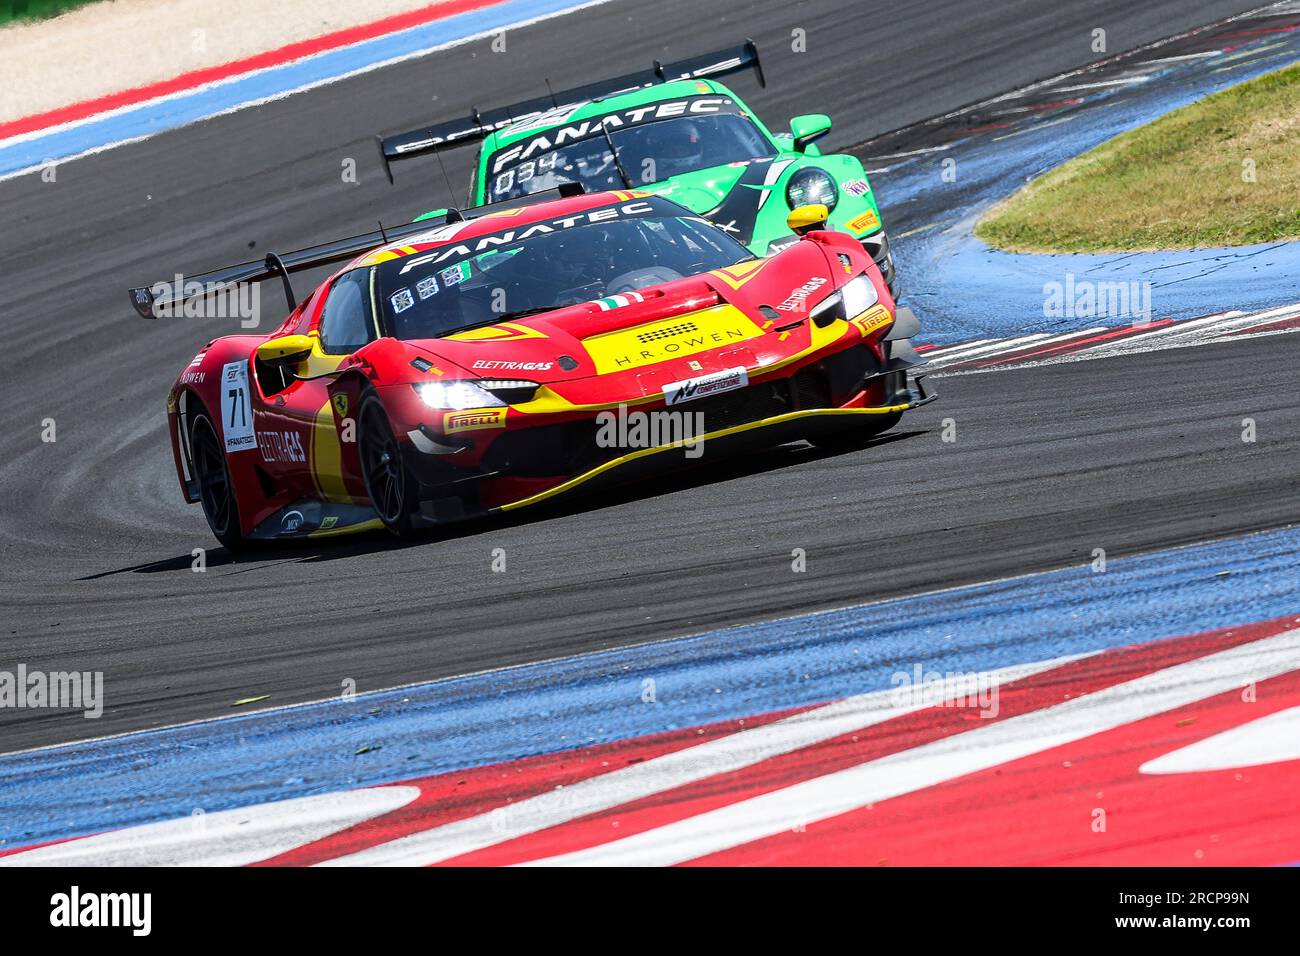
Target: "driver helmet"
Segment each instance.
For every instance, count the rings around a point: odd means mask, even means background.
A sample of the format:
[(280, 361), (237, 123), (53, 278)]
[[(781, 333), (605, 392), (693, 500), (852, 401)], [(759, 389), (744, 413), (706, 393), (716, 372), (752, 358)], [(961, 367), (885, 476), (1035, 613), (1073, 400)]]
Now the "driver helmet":
[(651, 124), (649, 131), (649, 155), (658, 166), (657, 180), (700, 169), (703, 164), (703, 138), (697, 123), (684, 119), (676, 121)]
[(590, 288), (608, 273), (609, 246), (599, 227), (592, 225), (546, 235), (540, 243), (534, 242), (523, 264), (527, 282), (539, 290), (547, 290), (541, 295), (549, 300), (546, 304), (567, 305), (604, 295), (602, 290)]

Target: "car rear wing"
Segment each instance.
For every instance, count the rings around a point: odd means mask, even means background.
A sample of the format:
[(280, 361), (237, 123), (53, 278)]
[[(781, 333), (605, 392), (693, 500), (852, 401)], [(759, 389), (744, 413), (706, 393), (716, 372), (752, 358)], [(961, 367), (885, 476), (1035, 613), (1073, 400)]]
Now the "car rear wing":
[(766, 86), (758, 51), (753, 39), (747, 39), (742, 45), (667, 64), (656, 61), (649, 69), (534, 98), (510, 105), (481, 112), (472, 108), (468, 117), (383, 137), (377, 137), (381, 156), (389, 181), (393, 181), (391, 162), (439, 152), (481, 141), (493, 132), (521, 121), (541, 116), (549, 111), (578, 106), (586, 102), (678, 80), (718, 77), (752, 69), (760, 85)]
[(189, 301), (227, 292), (236, 285), (260, 282), (277, 277), (281, 278), (290, 312), (297, 306), (290, 279), (292, 273), (348, 261), (369, 250), (397, 241), (432, 231), (444, 225), (479, 218), (490, 213), (583, 194), (582, 184), (564, 183), (555, 188), (504, 201), (464, 209), (448, 208), (441, 220), (429, 218), (386, 228), (381, 223), (379, 230), (308, 247), (281, 255), (271, 252), (264, 258), (193, 276), (178, 276), (173, 280), (128, 290), (132, 305), (142, 318), (153, 319), (172, 312)]

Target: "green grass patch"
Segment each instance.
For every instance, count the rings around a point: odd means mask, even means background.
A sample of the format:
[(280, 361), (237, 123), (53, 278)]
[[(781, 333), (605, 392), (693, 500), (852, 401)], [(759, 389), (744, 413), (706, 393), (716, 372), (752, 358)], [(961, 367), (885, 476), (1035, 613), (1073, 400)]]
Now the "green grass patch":
[(20, 21), (42, 19), (56, 16), (67, 11), (94, 1), (95, 0), (0, 0), (0, 25)]
[(991, 210), (976, 227), (976, 235), (994, 247), (1023, 252), (1100, 252), (1224, 246), (1300, 239), (1300, 63), (1210, 96), (1118, 137), (1040, 177)]

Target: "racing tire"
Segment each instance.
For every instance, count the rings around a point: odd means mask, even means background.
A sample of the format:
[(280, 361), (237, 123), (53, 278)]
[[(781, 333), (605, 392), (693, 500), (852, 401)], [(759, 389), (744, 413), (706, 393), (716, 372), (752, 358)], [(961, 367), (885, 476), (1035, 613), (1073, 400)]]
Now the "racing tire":
[(404, 463), (401, 445), (393, 431), (388, 414), (380, 398), (371, 390), (363, 395), (357, 415), (357, 438), (363, 481), (372, 506), (387, 530), (400, 538), (410, 537), (414, 531), (412, 518), (415, 508), (413, 492), (416, 486)]
[(242, 533), (237, 499), (231, 479), (225, 452), (212, 421), (205, 411), (199, 411), (190, 422), (190, 455), (193, 473), (204, 515), (213, 534), (231, 552), (246, 549), (250, 542)]
[(865, 422), (855, 419), (849, 425), (808, 439), (815, 447), (832, 453), (852, 451), (861, 447), (874, 438), (896, 426), (901, 420), (903, 412), (899, 411), (887, 414), (872, 416)]

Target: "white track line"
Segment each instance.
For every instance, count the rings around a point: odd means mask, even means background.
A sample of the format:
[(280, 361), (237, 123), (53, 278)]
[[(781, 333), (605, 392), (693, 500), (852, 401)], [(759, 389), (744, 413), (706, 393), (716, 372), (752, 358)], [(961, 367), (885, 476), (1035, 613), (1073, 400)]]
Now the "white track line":
[(1140, 336), (1133, 336), (1100, 345), (1089, 351), (1096, 355), (1105, 355), (1111, 352), (1126, 352), (1126, 347), (1149, 344), (1152, 340), (1169, 339), (1167, 343), (1171, 348), (1177, 346), (1183, 337), (1200, 337), (1208, 330), (1217, 331), (1223, 323), (1235, 321), (1219, 316), (1188, 321), (1158, 329)]
[(950, 150), (956, 144), (947, 144), (933, 147), (921, 148), (909, 151), (891, 154), (883, 154), (871, 157), (874, 160), (903, 159)]
[(1049, 337), (1033, 343), (1034, 347), (1040, 347), (1058, 344), (1069, 340), (1083, 338), (1106, 331), (1106, 327), (1096, 327), (1088, 329)]
[(1144, 763), (1138, 768), (1141, 774), (1199, 773), (1251, 767), (1300, 759), (1300, 707), (1291, 707), (1199, 740), (1172, 752), (1167, 752)]
[(1212, 50), (1188, 54), (1165, 57), (1142, 61), (1145, 65), (1158, 64), (1163, 64), (1217, 56), (1224, 52), (1221, 50)]
[(922, 353), (927, 359), (932, 359), (949, 352), (958, 350), (977, 345), (992, 343), (1002, 340), (994, 339), (980, 339), (974, 341), (944, 346)]
[(1018, 130), (995, 137), (993, 142), (1000, 142), (1007, 139), (1040, 131), (1047, 128), (1075, 121), (1079, 115), (1068, 115), (1054, 120), (1035, 123)]
[(979, 356), (985, 356), (1027, 345), (1035, 344), (1049, 337), (1046, 333), (1041, 333), (1004, 340), (996, 340), (989, 344), (968, 347), (952, 350), (942, 357), (941, 361), (945, 363), (952, 361), (960, 361)]
[(293, 799), (126, 828), (0, 857), (0, 867), (60, 866), (241, 866), (270, 858), (408, 804), (421, 794), (417, 786), (383, 786)]
[(1045, 339), (1035, 344), (1035, 347), (1046, 346), (1060, 344), (1073, 339), (1082, 339), (1092, 335), (1099, 334), (1106, 331), (1108, 327), (1094, 327), (1084, 330), (1062, 334)]
[[(408, 836), (319, 864), (325, 866), (381, 865), (429, 865), (711, 777), (742, 768), (919, 710), (927, 709), (929, 703), (897, 702), (897, 688), (864, 694), (806, 711), (768, 725), (742, 731), (516, 802), (499, 809)], [(1057, 667), (1079, 657), (1066, 657), (988, 672), (995, 687)]]
[[(1083, 348), (1078, 351), (1023, 360), (1027, 365), (1110, 357), (1183, 347), (1189, 347), (1234, 340), (1229, 334), (1255, 326), (1300, 316), (1300, 302), (1249, 314), (1233, 311), (1186, 321)], [(1025, 349), (1024, 345), (1013, 345), (1019, 339), (983, 339), (922, 353), (934, 372), (971, 359), (987, 359)], [(1047, 347), (1105, 332), (1119, 327), (1095, 327), (1045, 338), (1029, 344), (1032, 348)], [(1272, 335), (1285, 330), (1270, 330), (1259, 335)], [(1012, 358), (1008, 366), (1022, 360)]]
[[(1292, 316), (1300, 312), (1295, 305), (1249, 315), (1189, 321), (1139, 336), (1129, 337), (1088, 350), (1089, 357), (1102, 358), (1180, 348), (1192, 347), (1228, 341), (1230, 333)], [(1277, 334), (1273, 331), (1261, 334)]]
[(1137, 76), (1057, 88), (1053, 88), (1053, 92), (1064, 93), (1077, 92), (1135, 84), (1149, 81), (1153, 77), (1146, 75)]
[(1097, 692), (771, 792), (607, 844), (538, 861), (534, 865), (673, 865), (790, 831), (798, 823), (809, 824), (1091, 737), (1100, 733), (1300, 668), (1300, 630), (1294, 630), (1160, 670)]
[(1292, 318), (1300, 314), (1300, 305), (1293, 304), (1286, 307), (1269, 310), (1226, 321), (1219, 327), (1219, 331), (1223, 334), (1238, 330), (1249, 328), (1255, 325), (1261, 325)]
[(1300, 333), (1300, 328), (1293, 327), (1288, 329), (1277, 329), (1254, 332), (1240, 332), (1229, 337), (1215, 338), (1200, 342), (1194, 342), (1188, 344), (1195, 345), (1221, 344), (1231, 342), (1247, 341), (1284, 334), (1295, 334)]
[(1252, 321), (1266, 322), (1300, 313), (1300, 303), (1290, 303), (1285, 305), (1249, 313), (1238, 311), (1220, 314), (1218, 318), (1223, 321), (1238, 324), (1248, 324)]
[[(1186, 332), (1190, 335), (1194, 335), (1197, 329), (1189, 328), (1194, 325), (1200, 328), (1203, 323), (1218, 320), (1199, 320), (1185, 324), (1187, 328), (1178, 325), (1161, 328), (1144, 334), (1128, 336), (1116, 340), (1105, 342), (1084, 351), (1092, 357), (1106, 357), (1113, 354), (1122, 354), (1130, 352), (1155, 351), (1163, 347), (1177, 347), (1180, 343), (1179, 336)], [(1159, 345), (1151, 346), (1151, 340), (1169, 339)]]

